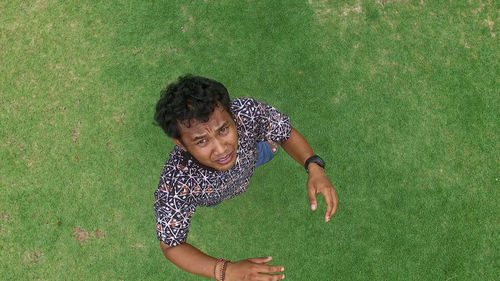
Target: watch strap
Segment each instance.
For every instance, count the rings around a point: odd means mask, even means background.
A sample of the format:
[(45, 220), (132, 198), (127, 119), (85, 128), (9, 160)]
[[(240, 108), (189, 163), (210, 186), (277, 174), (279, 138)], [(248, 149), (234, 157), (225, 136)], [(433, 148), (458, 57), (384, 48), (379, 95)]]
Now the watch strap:
[(324, 169), (325, 167), (325, 163), (322, 158), (317, 155), (314, 155), (307, 159), (304, 165), (305, 170), (308, 172), (308, 168), (309, 164), (314, 163), (318, 164), (318, 165)]

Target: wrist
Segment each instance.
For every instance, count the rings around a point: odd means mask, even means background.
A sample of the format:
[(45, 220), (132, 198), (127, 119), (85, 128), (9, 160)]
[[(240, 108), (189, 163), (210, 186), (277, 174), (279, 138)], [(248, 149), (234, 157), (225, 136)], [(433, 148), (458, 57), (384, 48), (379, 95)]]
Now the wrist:
[(231, 277), (233, 274), (234, 267), (233, 269), (234, 264), (233, 262), (229, 262), (229, 260), (226, 266), (226, 270), (225, 274), (226, 280), (231, 280), (235, 279)]
[(305, 161), (304, 166), (305, 170), (309, 173), (309, 167), (315, 164), (315, 165), (320, 167), (323, 169), (324, 169), (326, 164), (325, 163), (322, 158), (317, 155), (314, 155), (310, 157)]
[(319, 165), (316, 163), (311, 163), (308, 167), (308, 173), (310, 176), (313, 175), (320, 173), (324, 173), (324, 168)]

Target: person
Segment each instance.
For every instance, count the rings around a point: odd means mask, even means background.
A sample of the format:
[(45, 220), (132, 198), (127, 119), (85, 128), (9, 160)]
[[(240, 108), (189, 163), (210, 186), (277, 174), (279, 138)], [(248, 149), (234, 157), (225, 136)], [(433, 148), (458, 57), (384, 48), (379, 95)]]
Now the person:
[(284, 278), (284, 267), (268, 265), (272, 258), (254, 258), (233, 262), (209, 256), (186, 242), (191, 220), (197, 207), (213, 207), (246, 191), (255, 168), (269, 161), (278, 148), (277, 144), (296, 161), (306, 169), (308, 175), (307, 188), (311, 210), (317, 210), (317, 194), (322, 193), (327, 205), (324, 221), (328, 222), (337, 210), (338, 197), (334, 188), (324, 171), (325, 163), (313, 150), (304, 137), (291, 126), (289, 117), (269, 105), (251, 98), (238, 98), (230, 100), (227, 89), (220, 83), (204, 77), (185, 75), (162, 90), (161, 97), (156, 105), (155, 120), (175, 144), (163, 169), (155, 195), (154, 211), (156, 218), (156, 231), (163, 253), (166, 258), (184, 271), (218, 280), (280, 280)]

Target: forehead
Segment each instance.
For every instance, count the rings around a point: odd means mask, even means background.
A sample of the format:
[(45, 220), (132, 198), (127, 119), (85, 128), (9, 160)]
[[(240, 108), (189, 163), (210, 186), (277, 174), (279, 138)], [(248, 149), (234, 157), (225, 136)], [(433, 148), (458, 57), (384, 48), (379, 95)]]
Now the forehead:
[(177, 122), (180, 130), (181, 136), (188, 136), (205, 134), (209, 131), (216, 130), (226, 122), (232, 121), (231, 115), (222, 107), (216, 107), (206, 122), (194, 119), (189, 121), (189, 128), (182, 122)]

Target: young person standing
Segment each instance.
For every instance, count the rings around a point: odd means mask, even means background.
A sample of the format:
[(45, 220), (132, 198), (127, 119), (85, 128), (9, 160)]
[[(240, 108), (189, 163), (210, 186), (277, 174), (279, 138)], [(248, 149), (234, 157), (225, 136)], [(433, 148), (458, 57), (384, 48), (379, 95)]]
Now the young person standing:
[(252, 258), (235, 262), (210, 257), (186, 242), (192, 217), (198, 207), (212, 207), (227, 199), (232, 198), (246, 191), (255, 168), (271, 160), (279, 145), (308, 172), (307, 192), (313, 212), (317, 207), (316, 195), (321, 192), (327, 205), (324, 221), (328, 222), (337, 210), (338, 199), (334, 188), (324, 171), (325, 162), (315, 154), (305, 138), (291, 126), (289, 118), (271, 106), (251, 98), (238, 98), (230, 100), (227, 90), (221, 83), (207, 78), (187, 75), (182, 77), (162, 91), (162, 95), (156, 106), (155, 120), (175, 144), (163, 169), (155, 196), (156, 231), (163, 253), (168, 260), (187, 272), (219, 280), (233, 281), (240, 280), (258, 280), (269, 281), (284, 279), (284, 267), (268, 265), (272, 258)]

